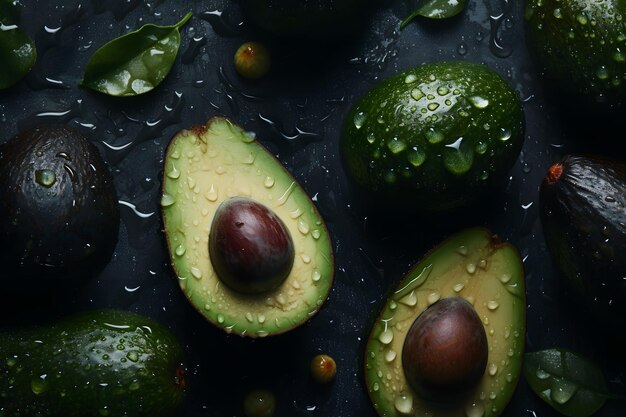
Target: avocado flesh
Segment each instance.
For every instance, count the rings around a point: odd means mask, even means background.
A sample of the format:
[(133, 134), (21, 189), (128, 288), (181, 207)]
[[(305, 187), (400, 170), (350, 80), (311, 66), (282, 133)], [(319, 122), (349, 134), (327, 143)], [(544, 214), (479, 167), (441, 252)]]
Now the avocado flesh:
[(126, 416), (130, 417), (149, 416), (170, 416), (179, 411), (184, 399), (184, 382), (182, 370), (182, 348), (165, 328), (142, 316), (124, 311), (104, 310), (87, 312), (48, 326), (0, 332), (0, 416), (79, 417)]
[[(518, 252), (512, 245), (498, 242), (487, 229), (476, 228), (460, 232), (445, 241), (423, 258), (406, 276), (388, 300), (373, 328), (366, 347), (365, 358), (365, 370), (366, 386), (373, 404), (380, 416), (389, 417), (403, 416), (464, 417), (476, 415), (491, 417), (500, 415), (512, 396), (520, 374), (525, 334), (525, 296), (523, 267)], [(459, 403), (439, 405), (426, 401), (411, 390), (405, 377), (401, 360), (404, 341), (410, 327), (419, 314), (436, 301), (448, 297), (463, 297), (472, 304), (483, 322), (488, 342), (487, 370), (477, 386)]]
[[(161, 205), (170, 258), (181, 288), (193, 306), (210, 321), (227, 332), (252, 337), (262, 337), (287, 331), (303, 323), (318, 311), (326, 299), (331, 287), (334, 273), (333, 257), (330, 239), (322, 219), (309, 197), (282, 165), (250, 134), (226, 119), (214, 118), (205, 125), (180, 132), (170, 143), (166, 155)], [(251, 295), (235, 292), (224, 285), (216, 274), (210, 260), (208, 245), (210, 226), (216, 211), (223, 200), (236, 196), (247, 197), (258, 201), (273, 210), (282, 220), (292, 236), (295, 256), (291, 271), (283, 283), (275, 289), (263, 294)]]

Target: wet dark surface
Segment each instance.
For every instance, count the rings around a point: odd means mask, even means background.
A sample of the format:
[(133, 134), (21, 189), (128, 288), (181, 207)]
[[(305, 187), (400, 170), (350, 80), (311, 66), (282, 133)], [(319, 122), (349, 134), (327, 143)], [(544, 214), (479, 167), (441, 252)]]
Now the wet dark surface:
[[(233, 53), (242, 42), (255, 39), (267, 40), (243, 22), (238, 5), (230, 0), (182, 1), (24, 1), (22, 27), (37, 41), (38, 63), (24, 81), (0, 93), (0, 144), (21, 130), (42, 123), (63, 123), (80, 129), (98, 146), (114, 175), (122, 217), (120, 240), (114, 256), (102, 274), (83, 288), (21, 306), (25, 313), (7, 313), (1, 322), (9, 326), (24, 317), (35, 319), (102, 307), (114, 307), (143, 313), (168, 326), (186, 347), (190, 377), (187, 416), (242, 416), (242, 398), (251, 388), (270, 388), (277, 396), (277, 416), (375, 416), (363, 385), (362, 352), (372, 324), (389, 291), (424, 253), (444, 237), (465, 226), (484, 225), (518, 247), (525, 262), (527, 285), (527, 350), (532, 351), (559, 346), (571, 348), (593, 358), (605, 372), (613, 392), (626, 393), (623, 345), (611, 338), (572, 303), (547, 254), (538, 217), (538, 187), (549, 166), (566, 153), (577, 151), (610, 153), (623, 152), (612, 140), (616, 134), (612, 127), (569, 114), (556, 96), (541, 83), (523, 42), (522, 1), (473, 0), (464, 14), (447, 21), (417, 20), (400, 33), (398, 24), (411, 11), (407, 1), (381, 2), (363, 31), (350, 40), (333, 42), (328, 45), (267, 42), (275, 54), (273, 72), (266, 79), (252, 83), (237, 77), (232, 64)], [(165, 146), (178, 130), (205, 122), (214, 115), (225, 115), (252, 132), (281, 160), (314, 199), (332, 235), (336, 264), (335, 284), (327, 304), (313, 320), (297, 330), (278, 337), (254, 341), (228, 336), (208, 324), (186, 301), (170, 268), (159, 215), (160, 186)], [(504, 76), (517, 89), (525, 105), (526, 142), (503, 193), (471, 210), (435, 219), (418, 215), (371, 213), (352, 193), (338, 154), (339, 129), (350, 106), (366, 91), (382, 79), (420, 63), (449, 59), (483, 62)], [(147, 23), (174, 24), (190, 9), (195, 17), (182, 29), (181, 52), (165, 82), (148, 95), (132, 98), (107, 97), (78, 87), (87, 59), (103, 43)], [(504, 416), (544, 417), (558, 415), (531, 393), (523, 378)], [(327, 387), (312, 381), (307, 366), (316, 353), (333, 355), (338, 365), (337, 379)], [(625, 404), (612, 400), (597, 415), (622, 417), (626, 412)]]

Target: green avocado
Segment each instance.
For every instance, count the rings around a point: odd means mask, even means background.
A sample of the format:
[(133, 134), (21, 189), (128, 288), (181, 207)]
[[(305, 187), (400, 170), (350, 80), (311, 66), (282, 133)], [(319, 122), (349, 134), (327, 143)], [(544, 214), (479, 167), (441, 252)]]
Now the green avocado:
[(0, 416), (78, 417), (127, 416), (165, 417), (177, 413), (183, 402), (185, 385), (181, 347), (168, 331), (153, 321), (129, 312), (105, 310), (84, 313), (49, 326), (1, 333), (0, 344)]
[(409, 208), (428, 212), (458, 208), (476, 200), (502, 183), (516, 160), (523, 142), (524, 122), (522, 106), (517, 93), (497, 74), (485, 66), (461, 61), (452, 61), (424, 65), (401, 73), (379, 84), (356, 103), (346, 118), (341, 135), (341, 149), (347, 173), (374, 204), (388, 208)]
[(595, 156), (569, 155), (549, 169), (540, 190), (540, 207), (541, 219), (547, 244), (555, 262), (569, 282), (596, 315), (612, 323), (619, 322), (626, 313), (626, 288), (623, 281), (626, 276), (626, 212), (626, 163)]
[(325, 225), (315, 206), (301, 187), (279, 162), (253, 136), (225, 118), (213, 118), (205, 125), (182, 131), (173, 138), (166, 152), (161, 203), (164, 228), (172, 265), (181, 288), (193, 306), (211, 322), (227, 332), (256, 338), (282, 333), (302, 324), (318, 311), (327, 298), (334, 276), (332, 247)]
[(0, 148), (0, 244), (0, 258), (5, 276), (1, 286), (27, 287), (22, 279), (33, 279), (45, 286), (58, 284), (72, 278), (81, 278), (98, 273), (108, 262), (117, 244), (120, 218), (118, 203), (111, 175), (95, 146), (78, 131), (58, 125), (36, 127), (22, 132), (10, 140)]
[(525, 20), (529, 48), (534, 55), (542, 72), (547, 75), (551, 83), (558, 86), (561, 90), (584, 98), (581, 102), (600, 103), (611, 105), (623, 103), (626, 98), (626, 28), (623, 23), (626, 18), (626, 2), (622, 0), (529, 0), (526, 5)]
[(245, 14), (255, 25), (272, 34), (285, 37), (326, 38), (348, 34), (354, 30), (361, 20), (370, 0), (242, 0), (241, 5)]
[[(486, 229), (476, 228), (463, 231), (446, 240), (428, 254), (411, 269), (388, 299), (370, 334), (365, 351), (365, 372), (366, 386), (373, 404), (379, 415), (385, 417), (415, 416), (448, 417), (465, 417), (472, 416), (495, 417), (501, 413), (513, 395), (521, 370), (525, 333), (525, 291), (523, 266), (518, 252), (511, 244), (503, 243)], [(416, 363), (408, 362), (424, 356), (429, 364), (442, 358), (441, 354), (412, 334), (416, 328), (422, 333), (430, 328), (430, 342), (446, 345), (444, 338), (450, 328), (457, 328), (461, 331), (447, 347), (452, 347), (452, 356), (457, 358), (453, 366), (448, 362), (431, 366), (435, 378), (468, 366), (474, 376), (472, 385), (449, 383), (437, 386), (438, 381), (430, 381), (426, 388), (436, 388), (440, 395), (430, 396), (414, 384)], [(485, 336), (487, 346), (471, 354), (474, 349), (458, 347), (471, 342), (463, 339), (475, 335), (476, 343), (484, 343)], [(428, 347), (419, 353), (411, 351), (419, 344)], [(438, 333), (432, 329), (434, 323), (444, 324)], [(483, 362), (483, 367), (476, 376), (475, 363)], [(446, 316), (446, 311), (454, 311), (454, 315)], [(474, 327), (469, 334), (466, 329)]]

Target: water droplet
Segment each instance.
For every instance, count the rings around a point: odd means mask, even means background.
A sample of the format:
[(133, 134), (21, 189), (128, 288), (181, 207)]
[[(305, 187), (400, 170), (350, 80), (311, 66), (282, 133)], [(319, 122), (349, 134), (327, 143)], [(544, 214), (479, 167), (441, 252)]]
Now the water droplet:
[(427, 107), (430, 111), (435, 111), (440, 106), (439, 103), (429, 103)]
[(316, 238), (316, 240), (320, 238), (321, 234), (321, 232), (317, 229), (316, 229), (312, 231), (312, 235), (315, 240)]
[(225, 320), (224, 316), (222, 314), (218, 314), (217, 319), (218, 323), (223, 324)]
[(576, 20), (582, 25), (586, 25), (588, 23), (588, 19), (585, 15), (581, 14), (580, 14), (576, 16)]
[(457, 253), (463, 256), (466, 256), (468, 253), (468, 248), (462, 245), (457, 248)]
[(47, 188), (48, 188), (55, 184), (56, 180), (56, 175), (54, 171), (46, 169), (41, 170), (35, 170), (35, 181), (39, 184)]
[(465, 42), (461, 42), (457, 47), (457, 53), (462, 56), (466, 55), (468, 51), (468, 47), (466, 43)]
[(377, 117), (377, 123), (382, 124), (384, 124), (385, 123), (383, 115), (382, 114)]
[(496, 310), (499, 306), (499, 304), (497, 301), (493, 300), (492, 300), (487, 303), (487, 308), (492, 311)]
[(565, 404), (571, 399), (578, 389), (578, 386), (575, 384), (563, 379), (558, 379), (553, 382), (552, 389), (550, 396), (552, 400), (559, 404)]
[(469, 99), (473, 106), (480, 109), (483, 109), (489, 106), (489, 101), (486, 99), (482, 97), (478, 96), (473, 96), (469, 98)]
[(218, 198), (218, 194), (213, 184), (212, 184), (209, 190), (205, 195), (205, 197), (208, 201), (212, 202), (216, 202)]
[(554, 17), (558, 19), (561, 19), (563, 16), (560, 8), (555, 8), (553, 12)]
[(128, 386), (129, 391), (137, 391), (141, 387), (139, 382), (135, 381), (133, 381), (130, 385), (129, 383), (129, 388)]
[(411, 94), (410, 92), (412, 98), (416, 101), (418, 101), (426, 95), (418, 88), (414, 88), (413, 90), (412, 88)]
[(360, 111), (361, 112), (356, 113), (353, 120), (354, 124), (357, 129), (361, 129), (366, 120), (366, 115), (364, 112)]
[(411, 291), (409, 294), (403, 297), (399, 300), (397, 300), (401, 303), (410, 307), (414, 307), (417, 303), (417, 297), (415, 293), (415, 291)]
[(369, 132), (366, 138), (368, 142), (368, 143), (373, 144), (376, 140), (375, 134), (373, 132)]
[(202, 277), (202, 272), (199, 268), (195, 267), (191, 267), (190, 270), (191, 273), (193, 277), (197, 279), (201, 279)]
[(405, 78), (405, 82), (406, 84), (410, 84), (416, 82), (417, 80), (417, 76), (413, 74), (408, 74)]
[(372, 386), (372, 390), (375, 392), (379, 391), (380, 387), (378, 383), (376, 381)]
[(46, 379), (46, 375), (42, 375), (41, 377), (31, 380), (31, 388), (32, 392), (36, 395), (40, 395), (48, 390), (48, 384), (45, 379)]
[(246, 312), (245, 317), (247, 321), (251, 323), (254, 322), (254, 318), (251, 312)]
[(176, 247), (175, 252), (175, 254), (178, 256), (182, 256), (184, 255), (186, 251), (186, 247), (182, 244), (180, 244)]
[(476, 271), (476, 265), (473, 263), (468, 263), (466, 266), (466, 270), (469, 274), (473, 275)]
[(394, 139), (388, 141), (387, 144), (388, 149), (394, 154), (397, 154), (405, 150), (407, 146), (405, 145), (407, 144), (402, 141), (398, 140), (398, 138), (392, 138)]
[(136, 362), (139, 360), (139, 356), (138, 352), (134, 351), (129, 351), (131, 352), (128, 352), (126, 356), (127, 356), (128, 360), (129, 360), (132, 362)]
[(310, 229), (309, 225), (304, 220), (300, 219), (298, 222), (298, 228), (299, 232), (303, 235), (305, 235), (309, 233)]
[(464, 289), (464, 284), (462, 283), (458, 283), (454, 285), (453, 290), (454, 292), (458, 293)]
[(407, 393), (402, 395), (397, 396), (394, 401), (394, 406), (397, 412), (406, 415), (410, 415), (413, 411), (413, 399), (412, 395)]
[(390, 344), (393, 340), (393, 336), (394, 338), (393, 332), (389, 329), (385, 329), (384, 331), (380, 333), (378, 338), (380, 342), (386, 345)]
[(395, 183), (397, 178), (394, 172), (392, 171), (390, 171), (385, 174), (384, 178), (387, 183), (391, 184)]
[(547, 372), (540, 368), (539, 367), (536, 371), (536, 375), (540, 380), (544, 380), (550, 378), (551, 375)]
[(407, 154), (407, 159), (409, 163), (415, 167), (418, 167), (422, 165), (426, 159), (427, 155), (421, 148), (417, 147), (413, 147)]
[(429, 305), (431, 305), (438, 301), (440, 298), (440, 294), (437, 292), (432, 292), (434, 293), (430, 293), (427, 297), (427, 301)]
[(482, 417), (484, 414), (484, 408), (482, 404), (483, 403), (476, 402), (472, 402), (466, 406), (465, 411), (467, 417)]
[(397, 353), (394, 350), (390, 349), (385, 353), (385, 361), (389, 363), (393, 362), (396, 358), (397, 357)]
[(175, 202), (175, 198), (168, 194), (163, 193), (165, 194), (162, 195), (161, 201), (160, 203), (162, 207), (167, 207), (172, 206)]
[(275, 182), (274, 178), (270, 176), (267, 176), (264, 181), (264, 185), (266, 188), (270, 188), (274, 186)]
[(450, 91), (448, 87), (444, 86), (441, 86), (437, 88), (437, 92), (440, 96), (444, 96), (448, 94), (449, 94)]
[(603, 65), (599, 67), (596, 73), (597, 77), (602, 80), (605, 80), (609, 78), (609, 72), (605, 65)]
[(266, 319), (265, 315), (261, 314), (260, 313), (257, 317), (258, 322), (261, 324), (263, 324), (266, 320)]
[(502, 141), (508, 141), (511, 137), (512, 135), (510, 130), (504, 128), (500, 128), (500, 132), (499, 139)]
[(500, 281), (504, 284), (508, 283), (511, 279), (512, 278), (510, 274), (506, 273), (503, 273), (499, 278)]
[(469, 171), (473, 165), (474, 155), (473, 150), (463, 143), (463, 138), (461, 137), (451, 144), (445, 145), (446, 149), (444, 151), (444, 164), (447, 170), (454, 174), (460, 175)]
[(391, 300), (389, 304), (389, 307), (391, 310), (395, 310), (397, 307), (397, 303), (395, 301)]
[(321, 274), (318, 270), (314, 270), (312, 274), (312, 278), (313, 282), (317, 282), (320, 281), (321, 278)]
[(311, 260), (310, 256), (306, 255), (307, 254), (303, 254), (302, 253), (301, 258), (303, 262), (303, 263), (308, 264), (312, 261)]
[(497, 364), (493, 363), (489, 366), (488, 372), (490, 376), (495, 376), (498, 370), (498, 368)]
[(167, 176), (172, 179), (178, 179), (180, 176), (180, 172), (173, 163), (171, 166), (171, 170), (167, 173)]
[(424, 134), (428, 142), (432, 144), (435, 144), (439, 143), (444, 140), (445, 137), (443, 133), (434, 129), (435, 128), (429, 128)]

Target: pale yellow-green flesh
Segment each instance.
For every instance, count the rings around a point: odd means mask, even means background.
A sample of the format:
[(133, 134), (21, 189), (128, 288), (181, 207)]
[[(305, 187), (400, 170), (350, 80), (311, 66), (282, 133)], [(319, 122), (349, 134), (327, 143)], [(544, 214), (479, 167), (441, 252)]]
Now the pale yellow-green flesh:
[[(493, 417), (500, 414), (512, 396), (520, 373), (525, 335), (525, 295), (523, 269), (517, 250), (509, 244), (492, 244), (489, 231), (483, 229), (471, 229), (460, 233), (447, 240), (414, 267), (392, 295), (373, 328), (366, 350), (366, 385), (373, 403), (380, 416), (459, 417)], [(407, 333), (413, 322), (424, 309), (441, 298), (461, 296), (472, 304), (483, 322), (489, 345), (487, 368), (481, 382), (464, 401), (452, 407), (442, 408), (426, 402), (413, 392), (407, 384), (402, 366), (402, 348)]]
[[(214, 119), (208, 123), (206, 131), (195, 129), (179, 133), (169, 146), (165, 163), (163, 194), (161, 203), (172, 265), (178, 276), (180, 286), (193, 305), (210, 321), (229, 332), (254, 337), (261, 337), (286, 331), (304, 322), (318, 310), (326, 299), (333, 279), (332, 249), (327, 231), (319, 214), (308, 196), (277, 160), (255, 141), (253, 137), (226, 119)], [(291, 234), (295, 251), (295, 260), (290, 274), (280, 287), (267, 293), (252, 296), (234, 292), (223, 285), (217, 276), (210, 261), (208, 245), (209, 231), (215, 212), (222, 201), (235, 196), (245, 196), (261, 202), (273, 210), (283, 221)]]

